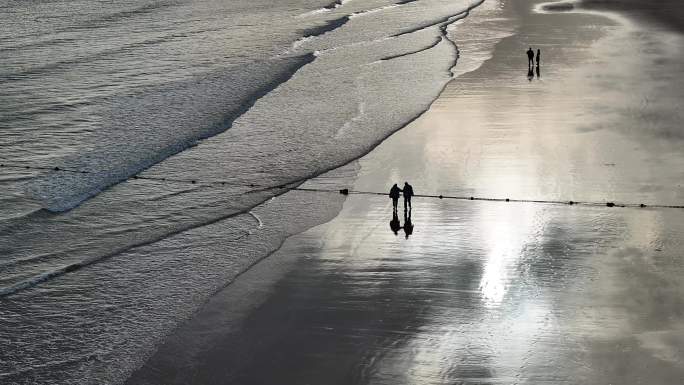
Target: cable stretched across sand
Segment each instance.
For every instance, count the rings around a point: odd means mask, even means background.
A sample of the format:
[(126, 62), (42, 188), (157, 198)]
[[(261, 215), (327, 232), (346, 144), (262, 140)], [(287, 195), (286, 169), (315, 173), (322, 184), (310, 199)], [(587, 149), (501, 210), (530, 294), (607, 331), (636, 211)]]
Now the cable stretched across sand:
[[(373, 195), (384, 196), (388, 194), (383, 192), (351, 190), (347, 188), (337, 189), (308, 188), (298, 186), (304, 181), (296, 181), (270, 186), (262, 186), (254, 184), (241, 184), (226, 180), (183, 179), (160, 177), (140, 176), (136, 175), (127, 180), (147, 180), (162, 183), (178, 183), (202, 186), (231, 187), (249, 187), (253, 189), (244, 193), (246, 194), (263, 191), (282, 189), (301, 191), (327, 193), (337, 193), (345, 195)], [(475, 201), (505, 202), (562, 205), (573, 206), (571, 205), (619, 208), (648, 208), (671, 209), (684, 209), (684, 205), (678, 205), (610, 202), (562, 200), (547, 200), (539, 199), (484, 197), (480, 196), (461, 196), (437, 194), (413, 194), (413, 197), (420, 198), (443, 199)], [(56, 167), (0, 163), (0, 168), (61, 172), (88, 174), (92, 171), (71, 169)]]

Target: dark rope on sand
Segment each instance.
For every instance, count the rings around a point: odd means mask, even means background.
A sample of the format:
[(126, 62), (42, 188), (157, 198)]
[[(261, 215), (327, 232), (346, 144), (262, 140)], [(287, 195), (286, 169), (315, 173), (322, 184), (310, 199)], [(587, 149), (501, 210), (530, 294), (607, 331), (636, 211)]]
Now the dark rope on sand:
[[(684, 209), (684, 205), (673, 205), (633, 203), (600, 202), (584, 201), (543, 200), (527, 199), (496, 198), (488, 197), (464, 196), (437, 195), (423, 194), (416, 194), (412, 197), (473, 201), (508, 202), (544, 204), (555, 205), (579, 205), (583, 206), (610, 207), (626, 208), (630, 207), (637, 208), (659, 208)], [(293, 190), (323, 192), (337, 192), (344, 195), (378, 195), (387, 196), (387, 193), (347, 190), (349, 189), (335, 190), (304, 188), (293, 188)]]
[[(126, 180), (146, 180), (164, 183), (176, 183), (207, 186), (248, 187), (253, 188), (248, 193), (252, 193), (280, 189), (284, 189), (309, 192), (330, 193), (337, 193), (345, 195), (365, 195), (388, 196), (386, 192), (361, 191), (342, 189), (309, 188), (296, 186), (299, 182), (293, 182), (272, 186), (267, 186), (252, 184), (240, 184), (227, 180), (180, 179), (172, 178), (135, 175)], [(413, 196), (419, 198), (442, 199), (469, 201), (507, 202), (558, 205), (569, 205), (620, 208), (649, 208), (672, 209), (684, 209), (684, 205), (646, 204), (642, 203), (627, 203), (584, 201), (520, 199), (485, 197), (424, 194), (417, 194)], [(93, 174), (97, 172), (58, 167), (54, 167), (0, 163), (0, 168), (24, 170), (48, 171), (80, 174)]]

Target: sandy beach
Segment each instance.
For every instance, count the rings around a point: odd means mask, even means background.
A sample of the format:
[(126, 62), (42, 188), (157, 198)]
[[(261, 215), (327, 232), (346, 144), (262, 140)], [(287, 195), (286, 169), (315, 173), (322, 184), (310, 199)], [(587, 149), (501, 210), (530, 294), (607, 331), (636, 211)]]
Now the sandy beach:
[(650, 26), (657, 28), (657, 24), (660, 24), (666, 28), (680, 31), (684, 30), (684, 12), (681, 8), (680, 3), (675, 0), (658, 0), (646, 2), (635, 0), (583, 0), (579, 5), (588, 9), (608, 10), (617, 11), (629, 14), (637, 18), (645, 17), (656, 24)]
[[(682, 283), (681, 238), (684, 227), (681, 210), (593, 207), (415, 198), (411, 214), (412, 234), (391, 232), (392, 208), (388, 197), (351, 194), (336, 219), (288, 239), (282, 247), (212, 298), (193, 319), (177, 329), (127, 384), (446, 384), (674, 384), (684, 382), (684, 287)], [(353, 186), (328, 185), (360, 191), (387, 191), (393, 183), (410, 182), (418, 194), (470, 195), (497, 198), (667, 204), (683, 203), (684, 161), (680, 120), (683, 36), (616, 14), (572, 12), (536, 13), (534, 0), (506, 3), (498, 14), (516, 21), (516, 28), (497, 44), (492, 57), (477, 69), (467, 71), (468, 56), (477, 52), (477, 45), (462, 45), (457, 74), (428, 112), (358, 161), (359, 171)], [(543, 50), (540, 72), (529, 78), (524, 53), (528, 46)], [(321, 193), (290, 191), (299, 198)], [(401, 225), (407, 219), (400, 208)]]

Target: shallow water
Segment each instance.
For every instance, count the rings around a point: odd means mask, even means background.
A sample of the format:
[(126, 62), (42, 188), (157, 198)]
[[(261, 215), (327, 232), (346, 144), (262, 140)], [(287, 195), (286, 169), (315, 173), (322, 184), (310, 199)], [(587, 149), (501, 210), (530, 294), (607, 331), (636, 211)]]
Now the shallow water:
[[(5, 27), (0, 38), (0, 125), (1, 167), (0, 214), (0, 339), (4, 348), (0, 354), (0, 379), (5, 382), (120, 383), (180, 321), (188, 318), (210, 295), (277, 248), (287, 236), (328, 220), (339, 210), (343, 197), (288, 197), (273, 203), (272, 198), (310, 177), (337, 169), (311, 183), (315, 186), (351, 180), (357, 171), (354, 163), (335, 169), (370, 151), (381, 140), (427, 109), (449, 79), (458, 54), (446, 26), (465, 18), (478, 1), (349, 1), (332, 8), (325, 2), (221, 2), (200, 0), (139, 3), (14, 2), (3, 6), (0, 21)], [(8, 167), (27, 165), (47, 167), (48, 171)], [(50, 171), (54, 166), (78, 172)]]
[[(41, 25), (3, 42), (6, 50), (28, 55), (34, 60), (23, 65), (34, 69), (55, 57), (36, 57), (31, 39), (68, 33), (71, 38), (49, 44), (71, 50), (58, 57), (74, 57), (55, 69), (3, 75), (2, 81), (8, 85), (3, 106), (3, 164), (54, 166), (79, 172), (49, 172), (3, 167), (2, 217), (3, 258), (2, 293), (7, 293), (121, 251), (241, 213), (286, 190), (272, 186), (293, 184), (337, 167), (369, 151), (378, 142), (426, 109), (452, 75), (448, 72), (456, 60), (456, 49), (441, 29), (441, 24), (466, 15), (467, 9), (479, 3), (434, 1), (414, 2), (383, 8), (383, 3), (350, 3), (325, 12), (309, 14), (295, 4), (265, 11), (256, 4), (180, 4), (157, 9), (151, 6), (98, 15)], [(134, 32), (169, 12), (182, 21), (190, 10), (198, 12), (196, 24), (219, 23), (217, 28), (206, 28), (221, 50), (195, 45), (191, 39), (150, 40), (151, 53), (116, 50), (86, 66), (105, 75), (85, 74), (78, 70), (83, 61), (76, 50), (83, 45), (117, 47), (134, 37), (127, 35), (114, 42), (101, 39), (91, 43), (98, 33), (120, 36), (125, 21)], [(172, 65), (116, 82), (108, 76), (165, 58), (158, 50), (172, 44), (188, 56), (172, 59)], [(201, 181), (197, 184), (125, 179), (149, 167), (143, 177)], [(17, 4), (14, 13), (59, 14), (60, 9), (50, 10)], [(215, 35), (219, 34), (236, 46), (250, 46), (238, 56)], [(243, 39), (257, 28), (270, 31), (255, 41)], [(241, 20), (242, 16), (278, 25), (272, 31), (263, 25)], [(71, 99), (73, 119), (57, 104)], [(59, 90), (59, 96), (40, 90), (45, 84)], [(7, 68), (16, 68), (17, 55), (9, 55)], [(21, 99), (29, 97), (37, 106), (35, 112)], [(343, 25), (330, 22), (355, 13)], [(217, 55), (230, 56), (230, 60), (216, 64)], [(221, 189), (204, 182), (226, 182)], [(278, 13), (285, 23), (273, 22)], [(109, 94), (97, 96), (90, 88)], [(176, 28), (169, 18), (167, 29)], [(216, 18), (222, 12), (230, 17)], [(311, 36), (295, 45), (304, 36)]]

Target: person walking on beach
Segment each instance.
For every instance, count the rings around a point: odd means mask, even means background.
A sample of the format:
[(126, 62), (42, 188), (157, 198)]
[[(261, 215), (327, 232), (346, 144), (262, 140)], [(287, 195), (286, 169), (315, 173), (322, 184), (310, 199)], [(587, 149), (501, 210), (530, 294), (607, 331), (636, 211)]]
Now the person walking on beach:
[(541, 53), (540, 49), (538, 49), (536, 55), (536, 66), (539, 67), (541, 58)]
[(403, 188), (404, 204), (404, 210), (406, 211), (408, 206), (409, 211), (411, 208), (411, 197), (415, 195), (412, 186), (406, 182), (405, 181), (404, 190)]
[(392, 199), (393, 207), (394, 212), (398, 211), (397, 210), (398, 201), (402, 190), (398, 188), (397, 184), (394, 184), (390, 190), (389, 195), (390, 198)]
[(528, 60), (528, 67), (532, 68), (534, 65), (534, 56), (535, 56), (534, 52), (531, 47), (530, 47), (527, 52)]

